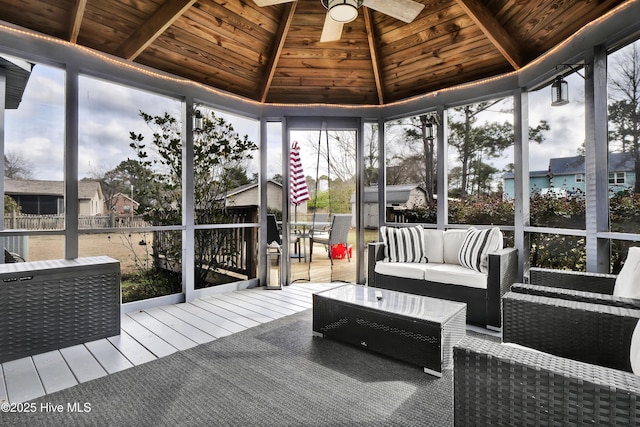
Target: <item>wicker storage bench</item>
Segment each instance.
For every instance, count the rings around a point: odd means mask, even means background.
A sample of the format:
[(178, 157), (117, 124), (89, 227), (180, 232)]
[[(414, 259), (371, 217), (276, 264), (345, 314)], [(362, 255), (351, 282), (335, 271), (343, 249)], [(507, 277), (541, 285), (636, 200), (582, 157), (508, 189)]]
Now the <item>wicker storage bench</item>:
[(0, 345), (0, 362), (2, 362), (120, 334), (120, 262), (109, 257), (101, 256), (74, 259), (4, 264), (0, 265)]

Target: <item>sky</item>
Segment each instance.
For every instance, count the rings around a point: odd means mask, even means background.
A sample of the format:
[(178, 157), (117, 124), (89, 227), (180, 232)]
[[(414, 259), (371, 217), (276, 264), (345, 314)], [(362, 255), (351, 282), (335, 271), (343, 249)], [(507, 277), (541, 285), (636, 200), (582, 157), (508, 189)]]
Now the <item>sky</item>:
[[(83, 76), (79, 82), (79, 147), (78, 160), (79, 178), (88, 177), (114, 169), (121, 161), (136, 157), (129, 140), (130, 131), (143, 134), (149, 143), (152, 138), (152, 131), (138, 115), (139, 110), (155, 116), (167, 112), (178, 117), (180, 113), (180, 101), (147, 92)], [(64, 71), (36, 64), (29, 80), (19, 109), (6, 111), (5, 122), (5, 151), (19, 154), (31, 164), (34, 179), (51, 180), (62, 180), (64, 164)], [(216, 114), (230, 121), (241, 136), (247, 134), (256, 144), (259, 140), (259, 122), (241, 117), (217, 112)], [(257, 158), (249, 166), (250, 172), (257, 171)]]
[[(155, 115), (166, 111), (177, 116), (181, 107), (177, 100), (87, 77), (81, 77), (79, 87), (79, 178), (94, 176), (112, 169), (122, 161), (135, 156), (129, 145), (129, 132), (143, 133), (147, 142), (151, 139), (151, 131), (138, 115), (139, 110)], [(21, 103), (18, 109), (5, 111), (5, 151), (21, 155), (31, 164), (34, 179), (63, 180), (64, 106), (64, 71), (38, 64), (34, 68)], [(584, 80), (575, 74), (566, 78), (569, 84), (570, 104), (560, 107), (550, 107), (551, 94), (550, 87), (529, 94), (529, 111), (530, 125), (535, 126), (543, 119), (548, 121), (551, 129), (547, 134), (545, 142), (530, 148), (530, 170), (547, 170), (549, 158), (573, 156), (584, 141)], [(268, 124), (268, 178), (280, 172), (282, 166), (281, 153), (281, 125)], [(217, 112), (231, 122), (240, 135), (247, 134), (255, 143), (259, 142), (259, 125), (257, 121)], [(293, 135), (291, 140), (298, 139), (302, 145), (301, 153), (306, 175), (315, 174), (316, 159), (312, 149), (304, 147), (305, 141), (317, 140), (317, 131), (311, 135)], [(500, 168), (514, 159), (511, 151), (504, 159), (495, 159), (494, 164)], [(503, 113), (488, 113), (488, 119), (502, 121), (511, 119)], [(249, 176), (258, 170), (258, 158), (249, 163)]]

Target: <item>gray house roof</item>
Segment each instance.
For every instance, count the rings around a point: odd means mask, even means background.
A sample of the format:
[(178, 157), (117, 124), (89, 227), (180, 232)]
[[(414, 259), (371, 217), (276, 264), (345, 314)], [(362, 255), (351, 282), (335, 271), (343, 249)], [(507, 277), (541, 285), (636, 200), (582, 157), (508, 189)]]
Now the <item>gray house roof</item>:
[[(415, 188), (426, 193), (426, 191), (420, 186), (416, 184), (402, 184), (400, 185), (388, 185), (386, 188), (386, 202), (392, 204), (397, 204), (406, 203), (409, 199), (410, 194)], [(364, 203), (378, 203), (378, 186), (364, 187)], [(355, 192), (352, 193), (350, 202), (355, 204)]]
[[(549, 161), (549, 170), (535, 171), (530, 171), (530, 177), (536, 177), (545, 176), (550, 173), (554, 175), (562, 175), (579, 174), (585, 172), (585, 160), (584, 156), (571, 156), (573, 157), (551, 158)], [(615, 152), (608, 155), (608, 170), (614, 172), (633, 171), (635, 162), (631, 153), (623, 153)], [(503, 179), (514, 179), (514, 173), (508, 172), (503, 174)]]
[[(574, 157), (554, 158), (550, 159), (549, 164), (549, 172), (555, 175), (577, 174), (585, 172), (585, 160), (584, 156), (572, 156)], [(634, 160), (631, 153), (623, 153), (616, 152), (608, 154), (608, 171), (630, 171), (634, 170)]]
[[(251, 183), (240, 186), (235, 188), (231, 190), (227, 193), (227, 196), (232, 196), (249, 190), (258, 186), (258, 185), (257, 181), (256, 183)], [(272, 180), (268, 180), (267, 184), (268, 183), (274, 184), (282, 188), (282, 184), (276, 181)]]
[[(46, 195), (63, 197), (64, 193), (64, 182), (60, 181), (36, 180), (21, 180), (5, 178), (4, 182), (5, 186), (5, 194), (10, 195)], [(83, 180), (79, 182), (79, 199), (90, 199), (98, 192), (102, 197), (102, 190), (98, 181)]]

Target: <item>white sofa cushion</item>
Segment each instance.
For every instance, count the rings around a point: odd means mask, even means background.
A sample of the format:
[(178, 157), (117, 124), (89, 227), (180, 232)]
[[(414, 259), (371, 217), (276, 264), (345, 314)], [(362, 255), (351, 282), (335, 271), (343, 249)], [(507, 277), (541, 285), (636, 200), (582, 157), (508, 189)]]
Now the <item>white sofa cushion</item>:
[(425, 279), (434, 282), (472, 287), (476, 288), (487, 289), (487, 274), (481, 273), (476, 271), (459, 265), (449, 264), (433, 264), (429, 263), (429, 268), (425, 270)]
[(444, 235), (444, 231), (435, 229), (424, 229), (425, 245), (425, 254), (429, 262), (440, 263), (444, 263), (443, 239)]
[(432, 264), (412, 263), (405, 263), (382, 261), (378, 261), (375, 265), (375, 273), (398, 277), (421, 280), (424, 280), (425, 274), (425, 269), (424, 267)]
[(622, 297), (640, 299), (640, 247), (630, 247), (624, 264), (616, 279), (612, 295)]
[(380, 231), (385, 249), (385, 261), (394, 262), (409, 262), (424, 263), (428, 261), (425, 255), (424, 246), (425, 242), (424, 235), (424, 230), (422, 226), (404, 227), (393, 227), (381, 226)]
[(396, 263), (381, 261), (375, 263), (375, 273), (391, 276), (421, 280), (425, 280), (447, 284), (452, 284), (477, 288), (487, 289), (487, 275), (465, 267), (458, 265), (435, 263), (420, 264), (418, 263)]
[(479, 230), (474, 227), (470, 227), (467, 231), (465, 238), (460, 248), (458, 257), (460, 265), (484, 273), (488, 272), (488, 253), (494, 252), (501, 249), (503, 245), (503, 239), (502, 234), (499, 228), (495, 227), (487, 229)]
[(636, 326), (632, 335), (630, 349), (630, 362), (632, 370), (635, 375), (640, 375), (640, 321)]
[(443, 239), (443, 256), (444, 262), (448, 264), (459, 265), (458, 255), (461, 246), (465, 238), (467, 231), (466, 229), (451, 229), (444, 231)]

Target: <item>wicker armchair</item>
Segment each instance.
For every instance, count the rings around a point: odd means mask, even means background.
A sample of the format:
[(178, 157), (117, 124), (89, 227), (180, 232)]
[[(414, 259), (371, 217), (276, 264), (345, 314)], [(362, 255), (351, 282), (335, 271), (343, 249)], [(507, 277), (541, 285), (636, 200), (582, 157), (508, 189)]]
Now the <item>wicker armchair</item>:
[(606, 367), (631, 372), (631, 367), (629, 358), (631, 338), (640, 317), (640, 310), (536, 295), (508, 292), (503, 298), (503, 341), (517, 344), (559, 356)]
[(632, 298), (627, 298), (613, 295), (614, 286), (617, 276), (610, 274), (580, 272), (539, 268), (530, 268), (529, 273), (529, 284), (516, 283), (510, 288), (513, 292), (544, 296), (623, 307), (640, 309), (640, 300)]
[(640, 377), (630, 373), (520, 348), (516, 348), (478, 338), (466, 337), (454, 347), (454, 418), (456, 426), (501, 425), (535, 426), (544, 425), (576, 426), (581, 425), (619, 425), (629, 426), (640, 425)]

